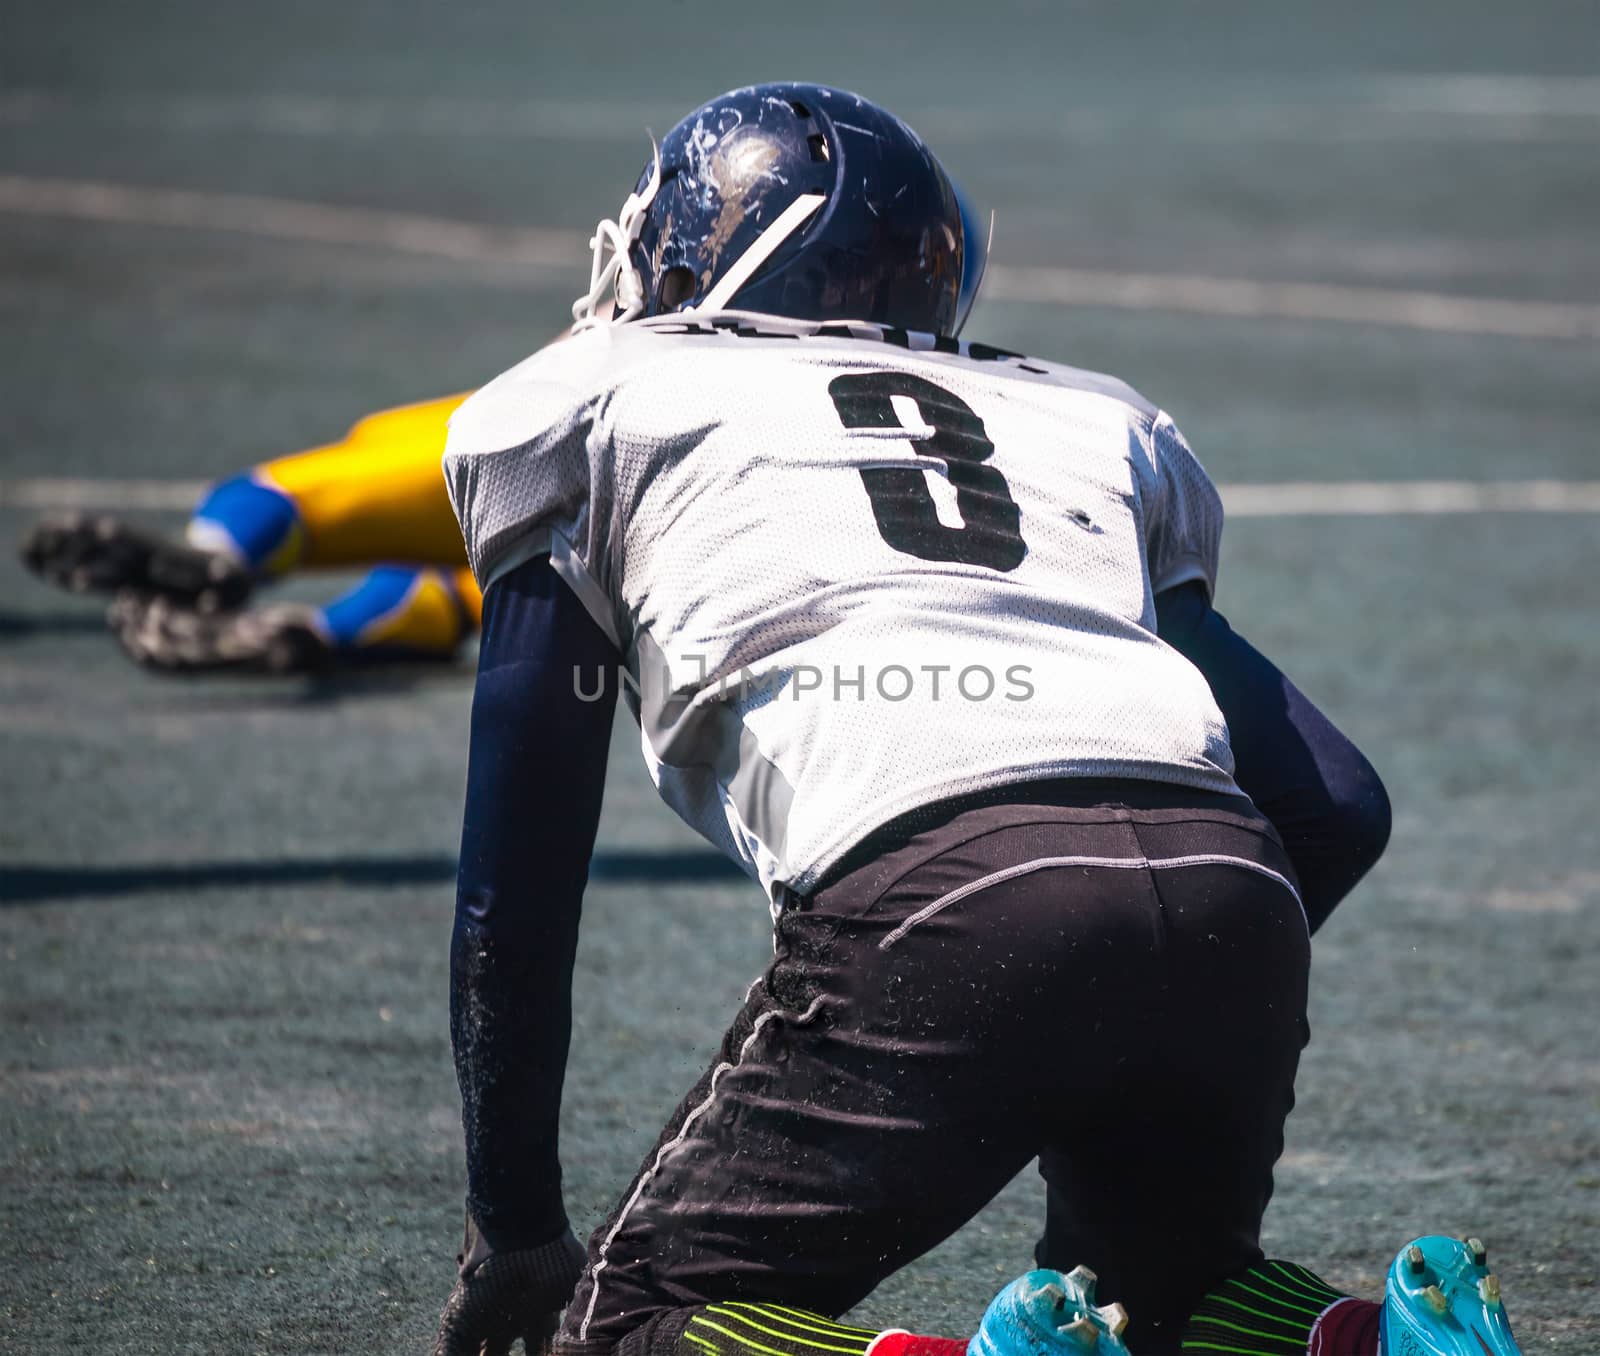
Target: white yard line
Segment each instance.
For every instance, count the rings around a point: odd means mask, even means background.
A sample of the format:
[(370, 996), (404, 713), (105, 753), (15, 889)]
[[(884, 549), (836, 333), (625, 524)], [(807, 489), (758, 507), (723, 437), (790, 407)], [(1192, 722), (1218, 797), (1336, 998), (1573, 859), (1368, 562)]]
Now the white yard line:
[(1600, 514), (1600, 481), (1521, 480), (1497, 481), (1426, 480), (1418, 481), (1293, 482), (1220, 485), (1227, 517), (1382, 516), (1498, 513), (1502, 512)]
[(234, 194), (153, 188), (95, 182), (0, 176), (0, 214), (28, 215), (133, 225), (195, 228), (326, 244), (362, 246), (477, 263), (499, 263), (571, 273), (582, 264), (586, 251), (579, 233), (525, 228), (501, 228), (407, 213)]
[(165, 93), (150, 91), (83, 95), (42, 88), (15, 87), (0, 93), (0, 125), (28, 126), (75, 120), (93, 125), (106, 123), (177, 133), (215, 134), (237, 132), (316, 138), (447, 137), (500, 137), (586, 143), (636, 143), (648, 155), (647, 126), (665, 130), (682, 114), (674, 106), (641, 102), (478, 98), (447, 96), (407, 98), (380, 95), (293, 93)]
[[(1352, 323), (1441, 332), (1534, 339), (1589, 340), (1600, 338), (1600, 304), (1511, 300), (1371, 287), (1059, 268), (996, 265), (985, 278), (986, 298), (1029, 304), (1197, 313), (1215, 316)], [(242, 195), (0, 175), (0, 213), (124, 224), (214, 230), (317, 243), (366, 247), (537, 271), (550, 269), (577, 280), (588, 251), (580, 233), (533, 228), (492, 227), (422, 215)]]
[(209, 484), (202, 480), (132, 480), (42, 477), (0, 480), (0, 508), (19, 508), (43, 511), (111, 511), (123, 509), (188, 511), (193, 508)]
[[(1424, 481), (1385, 481), (1234, 483), (1219, 486), (1229, 518), (1327, 516), (1389, 516), (1506, 513), (1600, 514), (1600, 481), (1523, 480), (1499, 481), (1428, 480)], [(94, 512), (130, 509), (188, 511), (206, 490), (208, 482), (200, 480), (118, 480), (86, 478), (20, 478), (0, 481), (0, 508)]]
[(1042, 267), (995, 266), (984, 277), (984, 299), (1051, 305), (1182, 312), (1256, 319), (1269, 318), (1353, 323), (1452, 333), (1540, 339), (1600, 339), (1600, 305), (1498, 299), (1371, 287)]
[[(1025, 119), (1027, 138), (1088, 145), (1149, 141), (1237, 145), (1242, 143), (1465, 142), (1592, 141), (1600, 130), (1600, 78), (1426, 73), (1185, 89), (1163, 86), (1163, 98), (1129, 109), (1097, 100), (1057, 102)], [(243, 133), (311, 138), (505, 138), (644, 147), (647, 126), (662, 132), (687, 110), (670, 102), (569, 98), (490, 98), (444, 94), (416, 97), (355, 93), (131, 90), (93, 94), (15, 85), (0, 94), (0, 125), (33, 127), (64, 123), (207, 135)], [(1015, 108), (921, 105), (911, 121), (938, 146), (981, 146), (1019, 135)]]
[(1371, 78), (1366, 87), (1375, 106), (1390, 111), (1418, 111), (1462, 117), (1566, 117), (1600, 119), (1600, 77), (1588, 76), (1434, 72), (1390, 75)]

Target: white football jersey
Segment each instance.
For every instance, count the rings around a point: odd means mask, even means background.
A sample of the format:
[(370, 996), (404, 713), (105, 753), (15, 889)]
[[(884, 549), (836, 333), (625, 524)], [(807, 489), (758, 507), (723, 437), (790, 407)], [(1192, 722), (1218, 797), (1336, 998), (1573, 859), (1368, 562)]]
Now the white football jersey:
[[(444, 470), (475, 572), (482, 585), (543, 552), (617, 646), (651, 774), (668, 804), (781, 898), (783, 886), (804, 894), (862, 835), (899, 814), (951, 796), (1042, 778), (1123, 776), (1236, 794), (1225, 723), (1200, 672), (1155, 635), (1154, 593), (1191, 579), (1214, 583), (1222, 515), (1218, 494), (1171, 421), (1118, 380), (961, 342), (864, 325), (813, 325), (731, 312), (714, 318), (680, 315), (593, 329), (541, 351), (470, 398), (452, 417)], [(580, 693), (595, 693), (599, 675), (574, 675)]]

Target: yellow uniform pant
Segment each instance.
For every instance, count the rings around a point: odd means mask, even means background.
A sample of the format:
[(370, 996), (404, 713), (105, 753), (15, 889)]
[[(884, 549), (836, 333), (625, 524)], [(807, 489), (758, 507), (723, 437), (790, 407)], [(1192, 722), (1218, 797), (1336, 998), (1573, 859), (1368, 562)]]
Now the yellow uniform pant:
[(481, 594), (466, 564), (463, 542), (444, 485), (441, 462), (449, 416), (466, 397), (459, 395), (376, 413), (359, 421), (341, 441), (262, 463), (245, 475), (217, 484), (197, 508), (189, 530), (191, 541), (229, 551), (269, 578), (295, 569), (385, 565), (325, 611), (331, 634), (341, 643), (363, 647), (376, 645), (433, 652), (448, 651), (481, 621)]

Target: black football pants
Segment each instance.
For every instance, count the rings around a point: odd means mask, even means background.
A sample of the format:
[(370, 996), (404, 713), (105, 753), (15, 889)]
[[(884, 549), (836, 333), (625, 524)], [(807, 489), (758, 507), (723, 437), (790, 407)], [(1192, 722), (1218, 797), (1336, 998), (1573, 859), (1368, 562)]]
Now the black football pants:
[(603, 1352), (649, 1321), (709, 1300), (758, 1299), (837, 1316), (861, 1301), (880, 1280), (958, 1230), (1036, 1155), (1049, 1188), (1050, 1214), (1038, 1261), (1062, 1271), (1083, 1262), (1100, 1274), (1100, 1301), (1121, 1300), (1134, 1318), (1127, 1337), (1134, 1351), (1167, 1351), (1206, 1288), (1261, 1259), (1258, 1237), (1306, 1029), (1308, 935), (1289, 864), (1271, 826), (1247, 802), (1148, 783), (1014, 787), (1015, 801), (927, 814), (781, 915), (774, 962), (751, 989), (713, 1064), (676, 1111), (613, 1215), (591, 1238), (587, 1268), (556, 1344), (558, 1356)]

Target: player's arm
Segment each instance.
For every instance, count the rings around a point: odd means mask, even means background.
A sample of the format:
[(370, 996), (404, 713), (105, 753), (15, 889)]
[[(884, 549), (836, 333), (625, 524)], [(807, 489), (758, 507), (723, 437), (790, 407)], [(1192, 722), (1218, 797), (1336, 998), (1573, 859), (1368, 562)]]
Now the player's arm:
[(1201, 670), (1228, 725), (1237, 783), (1276, 827), (1298, 875), (1309, 924), (1314, 931), (1382, 854), (1390, 832), (1390, 811), (1386, 793), (1372, 765), (1276, 667), (1238, 635), (1212, 607), (1223, 523), (1221, 498), (1171, 419), (1161, 412), (1149, 429), (1147, 548), (1159, 635)]
[(1310, 926), (1314, 932), (1382, 854), (1391, 830), (1390, 804), (1380, 778), (1365, 756), (1264, 656), (1239, 635), (1211, 605), (1206, 584), (1196, 579), (1165, 591), (1155, 597), (1159, 635), (1194, 664), (1206, 678), (1229, 728), (1238, 784), (1276, 828), (1298, 875)]
[[(468, 781), (451, 955), (451, 1029), (466, 1141), (468, 1230), (458, 1282), (445, 1309), (436, 1351), (442, 1356), (526, 1338), (530, 1349), (552, 1329), (576, 1279), (583, 1258), (564, 1211), (558, 1150), (558, 1121), (571, 1027), (571, 989), (582, 896), (598, 822), (615, 697), (617, 652), (543, 556), (493, 582), (485, 595), (479, 668), (472, 713)], [(595, 693), (597, 668), (604, 676), (603, 698), (585, 701), (573, 679), (577, 668), (585, 695)]]

